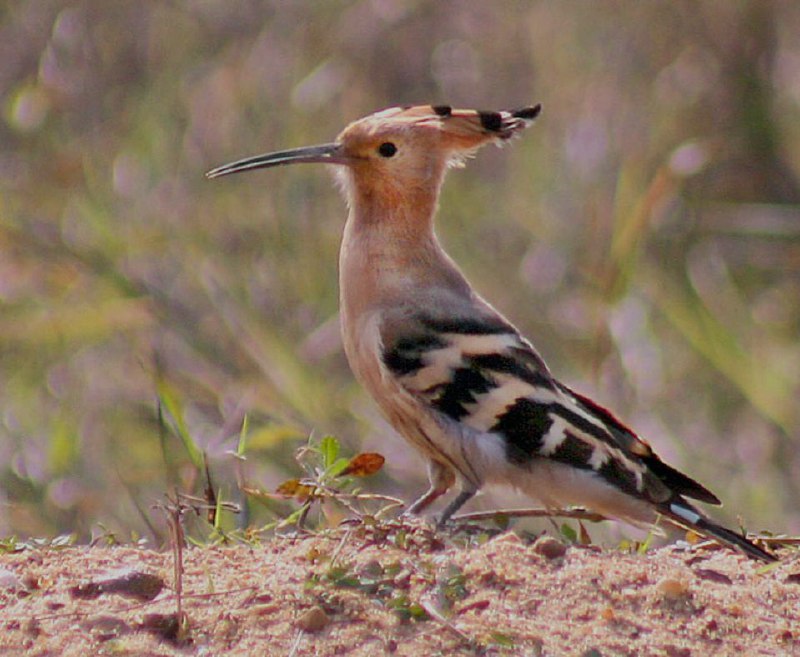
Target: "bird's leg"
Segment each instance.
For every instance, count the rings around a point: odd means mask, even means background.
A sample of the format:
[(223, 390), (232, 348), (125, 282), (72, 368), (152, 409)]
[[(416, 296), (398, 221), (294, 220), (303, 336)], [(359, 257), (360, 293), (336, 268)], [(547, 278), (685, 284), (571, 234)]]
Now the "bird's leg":
[(434, 461), (429, 461), (428, 466), (428, 475), (430, 483), (430, 488), (404, 511), (403, 516), (416, 515), (422, 512), (431, 504), (448, 491), (455, 481), (455, 476), (451, 469), (441, 463)]
[(457, 496), (453, 499), (443, 512), (437, 523), (437, 528), (443, 527), (456, 512), (478, 492), (474, 487), (467, 487), (460, 491)]

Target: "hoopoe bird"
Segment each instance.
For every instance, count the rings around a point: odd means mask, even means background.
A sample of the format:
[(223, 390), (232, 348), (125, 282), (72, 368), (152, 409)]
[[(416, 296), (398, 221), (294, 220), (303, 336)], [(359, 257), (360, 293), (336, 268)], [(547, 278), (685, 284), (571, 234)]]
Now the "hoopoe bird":
[(756, 559), (771, 561), (775, 558), (743, 536), (716, 523), (688, 500), (718, 505), (721, 501), (702, 485), (662, 461), (651, 447), (605, 408), (558, 381), (530, 342), (502, 315), (478, 294), (440, 244), (434, 230), (434, 218), (445, 173), (486, 144), (502, 144), (525, 130), (540, 113), (540, 105), (509, 111), (479, 111), (427, 105), (390, 108), (353, 122), (332, 143), (275, 152), (236, 161), (207, 172), (208, 178), (293, 163), (332, 164), (349, 209), (339, 259), (341, 325), (344, 347), (351, 368), (391, 424), (427, 460), (430, 488), (406, 510), (417, 515), (456, 485), (457, 492), (440, 517), (440, 526), (487, 484), (508, 484), (553, 509), (574, 504), (638, 526), (655, 526), (661, 519), (724, 543)]

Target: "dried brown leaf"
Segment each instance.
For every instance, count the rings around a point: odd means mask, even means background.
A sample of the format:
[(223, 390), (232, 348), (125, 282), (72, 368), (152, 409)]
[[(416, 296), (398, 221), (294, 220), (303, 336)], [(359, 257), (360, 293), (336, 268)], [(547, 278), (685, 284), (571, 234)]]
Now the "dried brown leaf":
[(296, 497), (300, 500), (305, 500), (314, 495), (316, 491), (316, 487), (305, 484), (298, 479), (290, 479), (282, 483), (276, 488), (276, 492), (287, 497)]
[(723, 573), (715, 570), (709, 569), (699, 568), (694, 570), (695, 575), (702, 579), (729, 585), (733, 583), (730, 577)]
[(385, 459), (380, 453), (361, 453), (352, 458), (341, 474), (341, 476), (351, 476), (364, 477), (372, 475), (380, 471), (384, 464)]

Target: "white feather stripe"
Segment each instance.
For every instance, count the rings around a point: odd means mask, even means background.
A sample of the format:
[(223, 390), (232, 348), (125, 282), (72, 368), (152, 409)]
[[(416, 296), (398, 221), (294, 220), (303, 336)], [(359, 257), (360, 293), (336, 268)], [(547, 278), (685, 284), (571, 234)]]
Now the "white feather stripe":
[(425, 365), (413, 374), (403, 377), (403, 385), (408, 388), (419, 392), (430, 389), (435, 386), (448, 383), (452, 378), (452, 370), (460, 366), (463, 360), (463, 353), (457, 346), (452, 345), (424, 353), (422, 359)]
[(469, 334), (443, 333), (441, 336), (451, 344), (458, 347), (465, 355), (479, 355), (502, 354), (511, 347), (516, 347), (521, 346), (520, 337), (513, 333), (487, 334)]
[(570, 434), (589, 445), (593, 451), (587, 464), (595, 470), (599, 470), (603, 464), (612, 459), (619, 463), (636, 477), (637, 483), (637, 488), (642, 489), (642, 479), (645, 466), (635, 462), (625, 456), (621, 450), (612, 447), (578, 428), (559, 416), (550, 415), (554, 422), (543, 438), (542, 446), (539, 451), (541, 456), (551, 456), (566, 438), (566, 430), (569, 430)]
[(406, 387), (418, 391), (427, 390), (435, 386), (445, 384), (452, 380), (452, 371), (464, 365), (464, 355), (475, 356), (503, 353), (510, 347), (520, 345), (519, 337), (514, 334), (467, 334), (443, 333), (438, 336), (447, 342), (448, 346), (426, 351), (422, 356), (424, 366), (413, 374), (403, 377), (403, 382)]
[(674, 503), (670, 505), (670, 510), (678, 516), (688, 521), (690, 524), (695, 525), (698, 523), (701, 518), (702, 517), (698, 514), (677, 504)]
[(537, 403), (547, 404), (556, 401), (556, 396), (553, 391), (543, 388), (534, 386), (513, 376), (495, 373), (494, 378), (498, 386), (477, 398), (476, 403), (465, 406), (470, 414), (462, 418), (462, 422), (480, 431), (488, 431), (495, 425), (500, 417), (520, 398), (527, 398)]
[(569, 429), (574, 433), (574, 427), (564, 419), (560, 417), (551, 415), (553, 422), (547, 433), (543, 437), (542, 445), (539, 450), (540, 456), (548, 456), (554, 453), (556, 450), (566, 438), (566, 430)]
[(610, 455), (608, 450), (602, 449), (598, 449), (596, 445), (591, 456), (589, 460), (589, 464), (593, 470), (599, 470), (609, 459)]
[(560, 403), (574, 413), (594, 425), (603, 430), (604, 432), (609, 433), (609, 428), (603, 420), (582, 407), (579, 404), (572, 396), (564, 393), (561, 393)]

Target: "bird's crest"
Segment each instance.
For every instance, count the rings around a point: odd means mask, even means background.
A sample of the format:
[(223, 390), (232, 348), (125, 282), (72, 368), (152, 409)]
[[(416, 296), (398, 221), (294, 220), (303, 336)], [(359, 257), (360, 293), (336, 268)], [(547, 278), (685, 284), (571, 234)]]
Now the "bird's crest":
[(418, 128), (428, 128), (439, 132), (440, 145), (454, 154), (452, 164), (458, 164), (461, 159), (483, 145), (492, 142), (501, 144), (512, 138), (531, 125), (541, 111), (541, 104), (512, 110), (487, 111), (471, 109), (458, 109), (445, 105), (427, 105), (392, 107), (375, 113), (354, 122), (344, 130), (340, 138), (357, 133), (373, 135), (404, 128), (411, 130)]
[(487, 111), (471, 109), (455, 109), (447, 105), (426, 105), (395, 107), (383, 110), (369, 116), (367, 120), (382, 120), (386, 119), (399, 123), (409, 123), (421, 125), (430, 125), (449, 135), (472, 142), (477, 137), (482, 139), (486, 137), (506, 140), (514, 136), (533, 122), (541, 112), (541, 104), (512, 110)]

